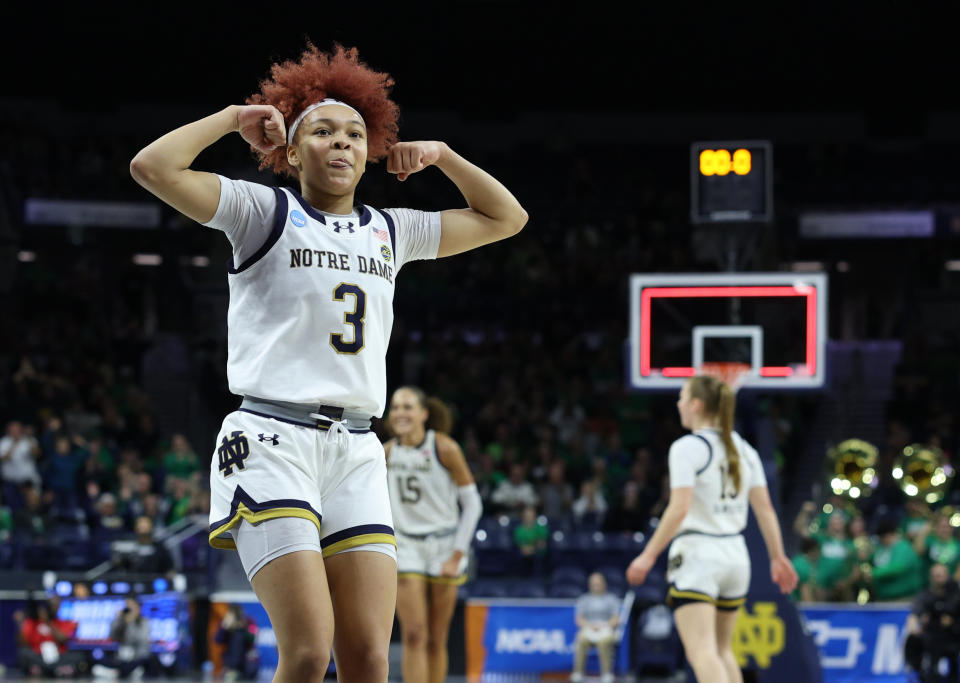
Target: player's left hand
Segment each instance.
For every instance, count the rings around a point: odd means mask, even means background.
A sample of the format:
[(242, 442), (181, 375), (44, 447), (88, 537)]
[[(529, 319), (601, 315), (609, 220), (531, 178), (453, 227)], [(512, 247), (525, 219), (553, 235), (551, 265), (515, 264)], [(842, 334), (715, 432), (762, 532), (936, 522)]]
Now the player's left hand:
[(771, 561), (771, 574), (772, 580), (780, 587), (782, 594), (788, 594), (794, 590), (798, 583), (798, 575), (790, 560), (786, 556), (782, 556)]
[(460, 557), (458, 555), (454, 554), (442, 564), (440, 575), (445, 578), (457, 578), (459, 575)]
[(438, 161), (446, 147), (445, 143), (436, 141), (417, 141), (413, 142), (399, 142), (392, 146), (388, 152), (387, 171), (397, 175), (399, 181), (404, 181), (412, 174), (420, 171)]
[(643, 583), (655, 564), (655, 558), (649, 556), (645, 553), (640, 553), (631, 563), (626, 571), (626, 578), (631, 585), (639, 585)]

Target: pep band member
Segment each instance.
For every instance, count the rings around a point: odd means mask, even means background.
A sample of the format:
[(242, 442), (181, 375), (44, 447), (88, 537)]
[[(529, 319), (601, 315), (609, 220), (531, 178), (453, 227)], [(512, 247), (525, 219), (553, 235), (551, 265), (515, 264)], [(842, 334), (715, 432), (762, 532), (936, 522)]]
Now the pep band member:
[[(371, 417), (383, 414), (386, 395), (385, 356), (393, 319), (392, 304), (396, 274), (408, 261), (449, 256), (514, 235), (526, 224), (527, 214), (506, 187), (438, 141), (396, 142), (398, 109), (388, 96), (393, 80), (360, 62), (355, 49), (322, 53), (310, 44), (298, 60), (276, 64), (246, 106), (232, 106), (166, 134), (140, 151), (130, 164), (133, 177), (153, 194), (194, 220), (225, 233), (233, 248), (228, 319), (228, 378), (231, 392), (244, 397), (239, 410), (225, 417), (211, 462), (210, 543), (216, 547), (236, 548), (253, 587), (274, 626), (280, 655), (275, 681), (322, 681), (333, 649), (340, 681), (387, 681), (389, 644), (396, 600), (396, 554), (382, 445), (370, 428)], [(386, 157), (388, 171), (401, 179), (435, 165), (459, 188), (469, 208), (432, 213), (354, 205), (355, 189), (368, 163)], [(189, 168), (198, 154), (223, 136), (236, 131), (250, 144), (264, 167), (295, 180), (300, 190), (267, 187)]]
[(738, 683), (743, 679), (731, 648), (738, 608), (746, 602), (751, 570), (749, 555), (742, 533), (747, 524), (747, 504), (753, 509), (770, 556), (772, 577), (785, 595), (796, 587), (797, 575), (784, 550), (777, 516), (770, 500), (762, 465), (756, 450), (733, 430), (735, 397), (729, 386), (712, 376), (697, 376), (684, 383), (677, 405), (683, 427), (693, 432), (672, 443), (669, 453), (670, 500), (650, 541), (625, 572), (629, 583), (642, 584), (661, 553), (670, 543), (668, 559), (668, 602), (675, 611), (675, 621), (689, 662), (699, 682)]
[(429, 398), (418, 387), (401, 387), (394, 392), (390, 404), (389, 425), (394, 437), (385, 444), (390, 495), (398, 549), (398, 586), (397, 615), (400, 623), (403, 648), (403, 679), (408, 683), (441, 683), (446, 680), (448, 667), (447, 646), (449, 629), (456, 603), (458, 586), (465, 582), (470, 544), (482, 511), (482, 502), (472, 474), (460, 447), (449, 435), (452, 423), (449, 409), (439, 399)]

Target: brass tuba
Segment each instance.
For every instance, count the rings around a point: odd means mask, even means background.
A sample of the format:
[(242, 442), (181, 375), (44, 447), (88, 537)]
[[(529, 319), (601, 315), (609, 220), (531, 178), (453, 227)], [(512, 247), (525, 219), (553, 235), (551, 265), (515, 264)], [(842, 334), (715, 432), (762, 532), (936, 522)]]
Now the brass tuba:
[(953, 467), (945, 461), (944, 454), (940, 448), (917, 443), (906, 446), (894, 461), (891, 474), (906, 495), (913, 498), (919, 498), (930, 504), (935, 504), (943, 499), (955, 474)]
[(829, 477), (829, 486), (834, 494), (855, 500), (869, 496), (878, 483), (876, 468), (878, 457), (878, 449), (868, 442), (858, 439), (847, 439), (828, 450)]

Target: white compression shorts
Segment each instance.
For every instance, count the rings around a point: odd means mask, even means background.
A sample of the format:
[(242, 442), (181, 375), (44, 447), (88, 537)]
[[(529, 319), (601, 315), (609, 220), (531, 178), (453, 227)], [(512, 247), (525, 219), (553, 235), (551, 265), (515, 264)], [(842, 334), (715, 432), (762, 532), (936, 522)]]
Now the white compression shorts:
[[(279, 517), (252, 524), (244, 520), (232, 530), (240, 559), (249, 581), (261, 569), (272, 560), (287, 554), (300, 551), (314, 551), (322, 555), (323, 551), (316, 526), (311, 520), (295, 517)], [(373, 551), (385, 554), (397, 561), (397, 550), (392, 544), (382, 543), (373, 543), (346, 549), (340, 552)]]

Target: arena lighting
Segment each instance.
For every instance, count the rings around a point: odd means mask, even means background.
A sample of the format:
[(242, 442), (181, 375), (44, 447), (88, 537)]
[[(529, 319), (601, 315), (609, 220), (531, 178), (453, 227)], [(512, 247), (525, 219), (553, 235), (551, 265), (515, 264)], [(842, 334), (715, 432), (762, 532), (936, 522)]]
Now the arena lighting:
[(124, 594), (130, 592), (130, 584), (122, 581), (112, 583), (111, 588), (112, 592), (118, 594)]
[(108, 587), (106, 583), (102, 581), (98, 581), (93, 584), (91, 588), (93, 594), (98, 595), (105, 595), (108, 591)]
[(163, 260), (161, 254), (145, 253), (138, 254), (134, 254), (132, 260), (133, 264), (144, 266), (158, 266), (162, 264)]
[(19, 262), (23, 262), (25, 263), (30, 262), (34, 262), (36, 259), (36, 253), (32, 251), (25, 250), (19, 251), (17, 257)]
[(960, 271), (960, 260), (947, 260), (944, 266), (946, 271)]
[(59, 580), (55, 585), (55, 593), (60, 596), (63, 597), (69, 596), (73, 590), (73, 584), (69, 581), (63, 580)]
[(153, 588), (154, 592), (158, 593), (165, 592), (168, 588), (168, 583), (166, 579), (162, 578), (156, 578), (153, 582)]
[[(816, 372), (817, 313), (816, 288), (802, 284), (796, 284), (792, 286), (728, 286), (678, 287), (647, 287), (642, 290), (641, 296), (640, 373), (647, 377), (651, 371), (650, 324), (651, 317), (650, 312), (652, 298), (674, 298), (749, 297), (806, 297), (807, 332), (806, 337), (806, 362), (801, 371), (813, 376)], [(787, 366), (764, 366), (759, 369), (762, 377), (788, 377), (794, 374), (794, 369)], [(697, 372), (694, 367), (670, 367), (660, 369), (665, 377), (683, 377), (692, 376)]]
[(209, 257), (205, 256), (193, 256), (190, 260), (190, 264), (195, 267), (207, 267), (210, 265), (210, 261)]

